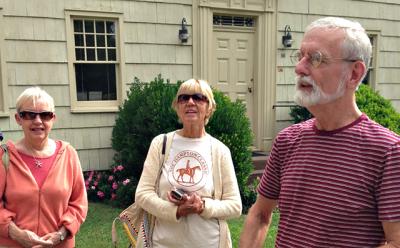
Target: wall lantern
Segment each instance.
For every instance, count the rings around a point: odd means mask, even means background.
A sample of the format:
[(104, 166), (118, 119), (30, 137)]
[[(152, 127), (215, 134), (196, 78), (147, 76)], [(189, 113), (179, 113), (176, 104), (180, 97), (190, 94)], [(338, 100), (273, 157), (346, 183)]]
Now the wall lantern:
[(187, 25), (186, 20), (184, 17), (182, 20), (181, 29), (179, 31), (179, 39), (180, 39), (182, 43), (186, 43), (188, 41), (189, 35), (188, 30), (186, 26)]
[(285, 48), (290, 47), (291, 47), (293, 42), (291, 33), (291, 29), (289, 25), (286, 25), (284, 31), (284, 35), (282, 37), (282, 43)]

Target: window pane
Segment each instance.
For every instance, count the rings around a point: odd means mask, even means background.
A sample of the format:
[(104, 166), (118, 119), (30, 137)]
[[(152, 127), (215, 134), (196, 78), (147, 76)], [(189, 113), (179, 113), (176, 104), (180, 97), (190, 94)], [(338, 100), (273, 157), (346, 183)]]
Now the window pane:
[(369, 85), (369, 81), (371, 69), (369, 69), (366, 75), (362, 81), (362, 85), (363, 84)]
[(111, 34), (115, 34), (115, 23), (110, 21), (107, 21), (106, 23), (107, 33)]
[(83, 35), (81, 34), (76, 34), (74, 35), (75, 39), (75, 46), (84, 46)]
[(106, 50), (104, 49), (97, 49), (97, 60), (100, 61), (106, 61)]
[(108, 60), (111, 61), (116, 61), (116, 50), (114, 49), (108, 49)]
[(218, 15), (214, 15), (213, 18), (213, 25), (222, 26), (235, 26), (250, 27), (254, 27), (255, 25), (255, 19), (254, 17), (244, 16), (230, 16)]
[(74, 20), (74, 32), (83, 32), (83, 25), (82, 20)]
[(93, 47), (95, 46), (94, 41), (94, 35), (86, 35), (86, 46), (89, 47)]
[(103, 35), (96, 35), (97, 47), (105, 47), (105, 36)]
[(117, 100), (116, 85), (116, 64), (75, 64), (76, 82), (77, 95), (78, 101), (84, 101), (107, 100)]
[(86, 49), (87, 55), (87, 60), (90, 61), (95, 61), (95, 49)]
[(96, 33), (104, 33), (105, 29), (104, 28), (104, 21), (96, 21), (95, 24), (96, 22), (95, 26), (96, 24)]
[(94, 24), (93, 20), (85, 20), (85, 32), (88, 33), (88, 32), (93, 33), (94, 31)]
[(85, 60), (84, 51), (84, 49), (82, 48), (76, 48), (75, 50), (76, 60)]
[(115, 35), (108, 35), (107, 38), (107, 46), (110, 47), (115, 47)]

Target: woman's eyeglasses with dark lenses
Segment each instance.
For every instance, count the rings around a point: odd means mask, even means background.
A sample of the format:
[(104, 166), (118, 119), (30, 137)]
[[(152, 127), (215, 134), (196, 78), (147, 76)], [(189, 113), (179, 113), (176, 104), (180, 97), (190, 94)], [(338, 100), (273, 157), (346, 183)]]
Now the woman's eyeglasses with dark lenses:
[(20, 111), (22, 112), (19, 112), (19, 115), (22, 119), (27, 120), (33, 120), (35, 119), (38, 114), (40, 118), (43, 121), (47, 121), (51, 120), (54, 116), (54, 113), (49, 111), (41, 112), (24, 111)]
[(191, 98), (194, 102), (199, 103), (199, 102), (203, 102), (207, 103), (208, 102), (208, 98), (205, 96), (201, 94), (197, 93), (198, 94), (182, 94), (178, 96), (178, 103), (185, 103), (189, 101), (190, 99)]

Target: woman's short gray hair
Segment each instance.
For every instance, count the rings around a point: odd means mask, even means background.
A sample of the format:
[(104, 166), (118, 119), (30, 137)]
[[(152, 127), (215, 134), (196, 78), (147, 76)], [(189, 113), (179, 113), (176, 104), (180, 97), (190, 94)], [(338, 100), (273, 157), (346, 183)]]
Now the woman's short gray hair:
[(212, 115), (216, 109), (216, 104), (215, 102), (213, 93), (211, 88), (208, 82), (204, 80), (193, 79), (189, 79), (181, 84), (175, 97), (172, 103), (172, 107), (173, 107), (175, 111), (177, 111), (178, 103), (178, 96), (182, 94), (189, 94), (200, 93), (207, 97), (208, 101), (208, 106), (209, 114), (206, 116), (205, 121), (205, 125), (207, 124)]
[(34, 106), (38, 100), (42, 101), (48, 104), (50, 111), (54, 112), (55, 108), (54, 104), (54, 100), (47, 92), (43, 90), (39, 87), (28, 87), (30, 88), (25, 89), (19, 96), (16, 101), (16, 108), (17, 112), (20, 112), (23, 105), (27, 102), (32, 102)]
[[(306, 32), (307, 32), (315, 28), (340, 29), (344, 31), (344, 40), (342, 44), (342, 56), (347, 59), (352, 59), (362, 60), (367, 68), (368, 68), (370, 62), (372, 50), (372, 46), (369, 38), (365, 30), (359, 22), (353, 21), (338, 17), (325, 17), (314, 21), (306, 27)], [(364, 75), (366, 75), (367, 69)]]

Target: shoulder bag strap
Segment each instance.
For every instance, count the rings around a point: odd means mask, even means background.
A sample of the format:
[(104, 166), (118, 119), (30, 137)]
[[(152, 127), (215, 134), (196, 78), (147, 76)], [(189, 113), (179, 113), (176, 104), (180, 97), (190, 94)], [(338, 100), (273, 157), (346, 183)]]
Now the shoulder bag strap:
[(162, 151), (162, 155), (165, 156), (165, 152), (167, 139), (167, 134), (164, 134), (163, 141)]
[(5, 168), (6, 172), (8, 171), (9, 163), (9, 156), (8, 149), (6, 144), (1, 144), (1, 149), (3, 150), (2, 161)]
[(159, 193), (159, 182), (162, 172), (162, 168), (165, 161), (165, 154), (166, 150), (167, 136), (168, 135), (164, 134), (163, 139), (162, 150), (161, 152), (162, 158), (159, 165), (159, 169), (155, 185), (156, 185), (156, 191), (158, 195)]
[[(159, 165), (159, 170), (155, 184), (156, 186), (156, 191), (158, 195), (159, 182), (162, 171), (162, 167), (164, 162), (166, 147), (167, 140), (167, 136), (168, 135), (164, 134), (162, 147), (161, 156), (162, 154), (162, 159)], [(116, 247), (117, 247), (118, 238), (116, 229), (115, 224), (116, 221), (121, 219), (119, 218), (121, 217), (116, 217), (113, 222), (112, 225), (112, 242), (115, 248)], [(145, 212), (144, 215), (146, 216), (143, 218), (148, 219), (143, 221), (150, 221), (151, 227), (149, 231), (150, 233), (146, 235), (152, 235), (152, 231), (154, 223), (155, 218), (150, 216), (149, 214)], [(149, 245), (151, 244), (147, 244), (148, 240), (145, 244)]]
[[(155, 222), (155, 216), (152, 215), (145, 211), (143, 223), (145, 225), (143, 226), (148, 225), (148, 228), (143, 228), (149, 231), (146, 234), (147, 238), (145, 241), (145, 247), (152, 247), (152, 236), (154, 228)], [(165, 160), (165, 156), (167, 139), (167, 134), (164, 134), (162, 147), (161, 154), (162, 157), (160, 161), (158, 174), (157, 177), (155, 184), (155, 189), (158, 196), (159, 194), (159, 182), (161, 177), (163, 165)]]

